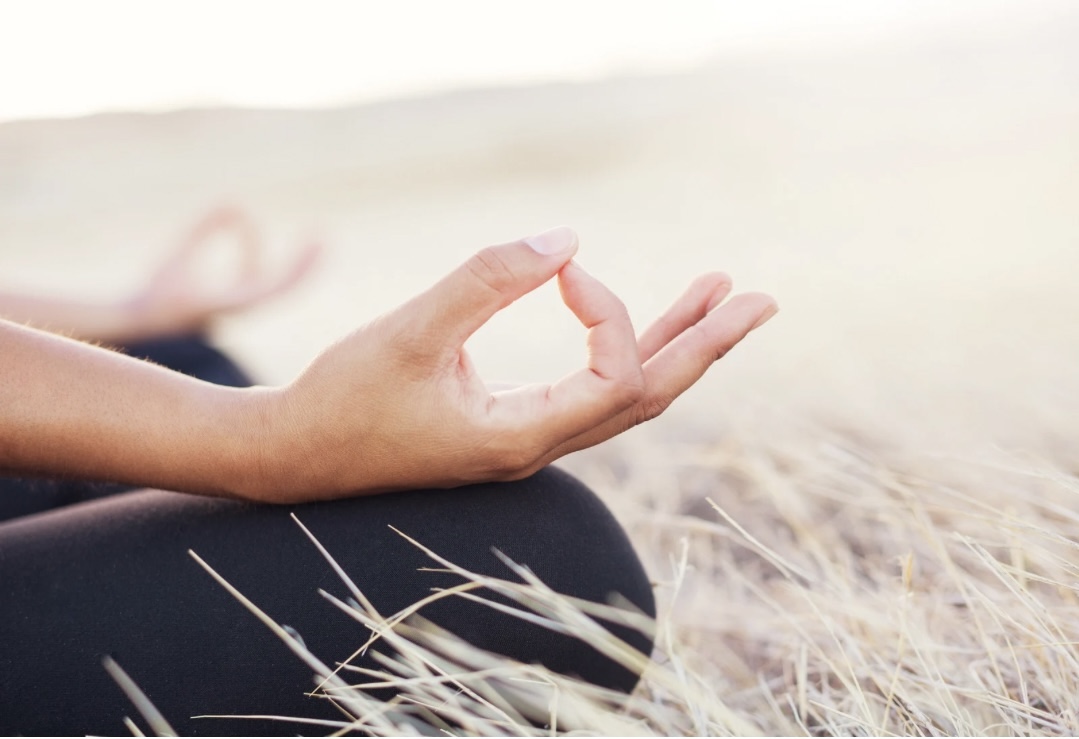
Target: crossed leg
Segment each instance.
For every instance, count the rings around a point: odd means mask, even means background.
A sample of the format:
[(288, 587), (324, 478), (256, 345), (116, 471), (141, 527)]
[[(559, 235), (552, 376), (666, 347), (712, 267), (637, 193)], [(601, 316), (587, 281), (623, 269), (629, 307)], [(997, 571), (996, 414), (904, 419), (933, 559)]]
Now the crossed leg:
[[(383, 614), (391, 614), (459, 579), (446, 573), (418, 572), (433, 562), (390, 529), (391, 525), (450, 560), (472, 571), (512, 578), (490, 550), (496, 548), (528, 567), (558, 592), (602, 603), (615, 592), (654, 615), (651, 588), (625, 532), (593, 493), (568, 474), (549, 467), (526, 480), (445, 490), (418, 491), (295, 506), (271, 506), (156, 491), (123, 492), (17, 518), (0, 524), (0, 734), (116, 734), (125, 731), (120, 719), (133, 709), (100, 664), (106, 654), (117, 660), (181, 734), (264, 734), (301, 731), (302, 725), (188, 717), (200, 714), (267, 714), (330, 718), (341, 717), (326, 701), (304, 696), (312, 687), (310, 670), (186, 554), (191, 548), (274, 619), (299, 631), (309, 649), (329, 665), (348, 658), (370, 633), (317, 594), (320, 588), (344, 597), (345, 587), (288, 515), (294, 511)], [(628, 692), (637, 677), (578, 641), (456, 597), (428, 605), (420, 614), (478, 646)], [(620, 635), (643, 652), (651, 648), (647, 638), (624, 630)]]

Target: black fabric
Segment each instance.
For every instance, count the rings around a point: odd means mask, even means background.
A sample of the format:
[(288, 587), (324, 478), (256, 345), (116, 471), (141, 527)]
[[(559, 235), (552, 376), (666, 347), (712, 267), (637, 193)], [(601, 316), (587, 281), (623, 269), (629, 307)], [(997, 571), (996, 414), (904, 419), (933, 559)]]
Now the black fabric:
[(151, 361), (174, 370), (215, 384), (233, 387), (246, 387), (254, 384), (249, 375), (231, 359), (207, 342), (200, 334), (149, 339), (117, 347), (117, 350), (134, 357)]
[[(297, 506), (272, 506), (140, 490), (82, 502), (0, 523), (0, 734), (126, 734), (121, 718), (135, 711), (100, 664), (110, 654), (134, 679), (177, 730), (188, 735), (291, 734), (313, 730), (303, 725), (233, 719), (191, 719), (196, 714), (264, 714), (341, 718), (325, 701), (303, 695), (313, 687), (311, 671), (187, 555), (191, 548), (273, 618), (299, 631), (308, 647), (328, 665), (348, 658), (370, 633), (316, 593), (320, 588), (346, 598), (346, 588), (288, 515), (295, 511), (383, 614), (390, 614), (459, 579), (449, 574), (417, 571), (435, 564), (388, 527), (393, 526), (463, 567), (504, 578), (513, 578), (492, 553), (493, 546), (529, 567), (557, 591), (603, 603), (617, 592), (649, 614), (655, 614), (650, 585), (625, 533), (594, 494), (568, 474), (550, 467), (523, 481), (472, 486), (449, 491), (419, 491)], [(637, 678), (580, 642), (455, 597), (426, 606), (420, 614), (479, 646), (628, 692)], [(641, 636), (620, 630), (618, 634), (645, 652), (652, 646)]]

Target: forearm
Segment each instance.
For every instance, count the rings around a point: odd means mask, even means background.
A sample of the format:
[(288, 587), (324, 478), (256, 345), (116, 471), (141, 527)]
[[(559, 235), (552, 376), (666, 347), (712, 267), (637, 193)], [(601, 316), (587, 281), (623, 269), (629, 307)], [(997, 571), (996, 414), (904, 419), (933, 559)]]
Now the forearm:
[[(638, 339), (624, 303), (572, 260), (578, 246), (576, 234), (564, 226), (531, 238), (483, 249), (429, 289), (330, 346), (285, 388), (234, 389), (211, 385), (95, 347), (0, 321), (0, 470), (109, 480), (183, 491), (290, 502), (524, 478), (569, 452), (592, 446), (658, 415), (746, 336), (776, 313), (774, 299), (749, 292), (726, 300), (730, 279), (719, 272), (703, 276)], [(587, 329), (588, 365), (553, 384), (536, 383), (493, 395), (486, 389), (463, 345), (494, 314), (556, 276), (564, 303)], [(206, 311), (177, 310), (186, 290), (155, 281), (145, 294), (166, 296), (158, 302), (166, 316), (206, 315)], [(258, 284), (219, 304), (225, 307), (246, 304), (265, 289)]]
[(0, 292), (0, 318), (52, 332), (87, 340), (120, 343), (148, 337), (154, 331), (142, 317), (133, 301), (100, 302), (4, 292)]
[(218, 387), (117, 353), (31, 329), (0, 321), (0, 471), (23, 475), (63, 476), (112, 481), (213, 495), (247, 496), (258, 473), (259, 429), (258, 396), (267, 390)]

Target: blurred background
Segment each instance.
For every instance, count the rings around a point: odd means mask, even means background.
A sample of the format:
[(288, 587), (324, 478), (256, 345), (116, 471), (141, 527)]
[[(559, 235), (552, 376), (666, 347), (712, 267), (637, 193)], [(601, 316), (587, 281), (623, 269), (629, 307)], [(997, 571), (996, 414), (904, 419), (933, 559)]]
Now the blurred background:
[[(580, 262), (622, 296), (640, 329), (703, 270), (728, 270), (738, 288), (771, 291), (781, 303), (780, 316), (728, 357), (666, 417), (623, 444), (721, 433), (733, 425), (773, 436), (802, 430), (807, 419), (895, 447), (978, 450), (988, 446), (1058, 450), (1072, 458), (1078, 408), (1079, 307), (1079, 6), (1068, 1), (929, 1), (594, 2), (189, 2), (0, 2), (0, 289), (110, 298), (133, 288), (202, 211), (222, 201), (242, 203), (260, 220), (281, 263), (305, 234), (321, 234), (330, 248), (314, 277), (289, 296), (219, 324), (216, 338), (266, 383), (285, 382), (331, 340), (418, 292), (479, 247), (568, 223), (581, 235)], [(549, 285), (499, 316), (470, 344), (480, 370), (491, 380), (551, 380), (584, 362), (583, 334)]]

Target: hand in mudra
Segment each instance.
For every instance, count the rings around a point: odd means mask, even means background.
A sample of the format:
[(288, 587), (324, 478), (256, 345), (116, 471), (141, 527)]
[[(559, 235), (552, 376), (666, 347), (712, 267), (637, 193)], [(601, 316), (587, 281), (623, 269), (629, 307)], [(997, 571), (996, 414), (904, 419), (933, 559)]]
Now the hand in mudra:
[[(577, 235), (566, 227), (526, 240), (484, 249), (430, 289), (326, 349), (290, 386), (260, 391), (262, 499), (289, 501), (523, 478), (567, 453), (595, 445), (659, 414), (733, 346), (777, 311), (773, 298), (762, 294), (742, 294), (721, 305), (731, 286), (725, 275), (714, 273), (699, 278), (669, 310), (637, 339), (622, 301), (572, 260), (577, 248)], [(467, 339), (501, 309), (557, 275), (564, 302), (588, 330), (588, 366), (552, 384), (532, 384), (492, 394), (477, 374), (463, 346)]]
[[(150, 276), (146, 283), (124, 306), (131, 317), (132, 333), (142, 337), (202, 331), (217, 316), (246, 309), (289, 291), (307, 276), (319, 258), (322, 246), (313, 240), (296, 249), (286, 269), (278, 273), (268, 272), (265, 266), (265, 244), (254, 222), (244, 210), (230, 206), (220, 206), (208, 212), (187, 231), (173, 250)], [(239, 256), (237, 267), (222, 284), (208, 287), (198, 270), (200, 259), (210, 250), (229, 246), (213, 239), (222, 236), (227, 238)]]

